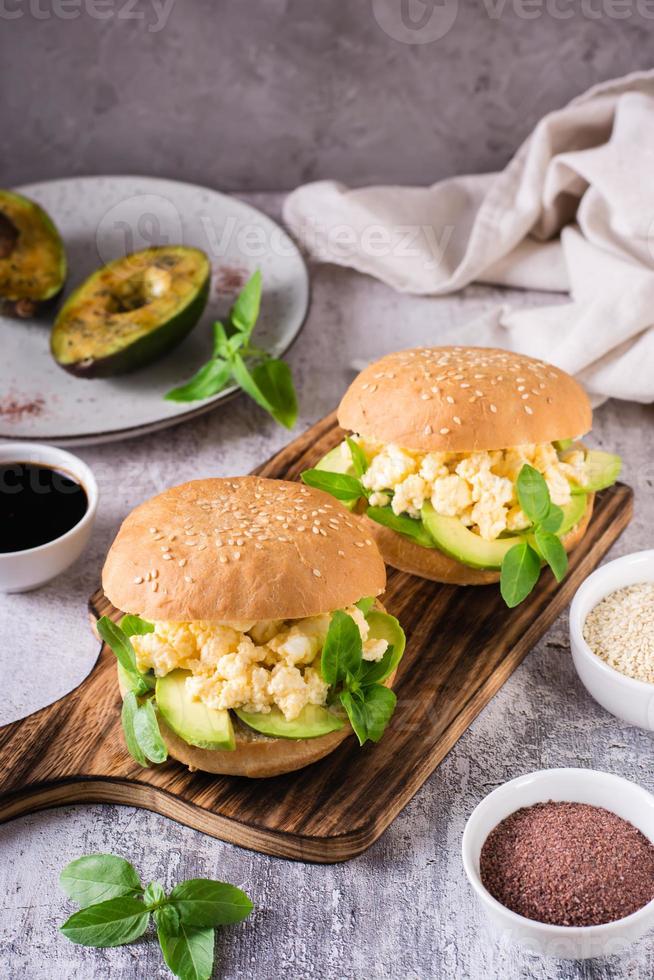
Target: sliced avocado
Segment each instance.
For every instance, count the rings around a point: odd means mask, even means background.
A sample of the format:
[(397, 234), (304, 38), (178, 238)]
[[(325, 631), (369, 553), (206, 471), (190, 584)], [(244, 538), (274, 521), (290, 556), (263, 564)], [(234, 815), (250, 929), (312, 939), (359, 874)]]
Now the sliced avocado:
[(30, 317), (36, 312), (39, 305), (53, 299), (62, 289), (67, 274), (67, 265), (63, 242), (51, 218), (38, 204), (16, 193), (0, 190), (0, 292), (4, 312), (21, 317)]
[(562, 507), (563, 515), (563, 520), (561, 525), (557, 532), (558, 537), (562, 537), (575, 527), (583, 517), (587, 506), (587, 494), (574, 494), (570, 502)]
[(366, 616), (370, 628), (369, 639), (385, 639), (393, 650), (391, 660), (385, 674), (377, 680), (380, 682), (385, 680), (397, 667), (403, 655), (406, 641), (404, 631), (395, 617), (376, 609), (371, 609)]
[(146, 365), (176, 346), (196, 325), (205, 307), (209, 295), (210, 265), (206, 255), (198, 249), (181, 246), (161, 246), (151, 248), (120, 258), (97, 270), (71, 294), (58, 314), (51, 335), (51, 352), (59, 365), (74, 374), (85, 377), (100, 377), (121, 374)]
[(621, 458), (617, 455), (597, 450), (589, 450), (586, 455), (586, 465), (587, 481), (583, 486), (571, 485), (573, 495), (580, 495), (599, 491), (613, 485), (616, 481), (620, 473), (622, 465)]
[(277, 708), (272, 708), (269, 713), (257, 712), (248, 712), (240, 708), (234, 710), (237, 717), (247, 726), (260, 733), (270, 737), (296, 739), (307, 739), (319, 737), (343, 728), (345, 724), (345, 719), (327, 708), (317, 705), (306, 705), (297, 718), (291, 721), (286, 720), (282, 712)]
[[(350, 476), (356, 476), (353, 465), (345, 460), (341, 454), (341, 444), (331, 450), (316, 464), (315, 469), (330, 472), (344, 474)], [(352, 511), (357, 505), (358, 501), (340, 501), (346, 508)]]
[(422, 508), (422, 520), (440, 550), (445, 554), (464, 564), (474, 568), (500, 570), (503, 559), (507, 552), (518, 543), (525, 539), (524, 534), (488, 541), (471, 531), (457, 518), (439, 515), (428, 501)]
[(235, 739), (231, 718), (228, 710), (211, 709), (200, 701), (193, 700), (187, 690), (185, 682), (190, 672), (178, 669), (158, 679), (156, 683), (156, 702), (162, 717), (171, 730), (187, 743), (204, 749), (217, 750), (235, 750)]

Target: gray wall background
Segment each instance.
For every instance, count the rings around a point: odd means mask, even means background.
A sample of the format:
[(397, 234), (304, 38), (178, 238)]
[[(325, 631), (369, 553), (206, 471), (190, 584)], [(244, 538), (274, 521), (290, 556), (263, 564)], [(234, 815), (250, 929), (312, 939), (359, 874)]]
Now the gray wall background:
[[(654, 0), (428, 0), (356, 0), (0, 0), (0, 83), (2, 91), (0, 185), (78, 174), (129, 172), (176, 177), (228, 190), (289, 189), (305, 181), (331, 176), (357, 184), (373, 181), (424, 183), (459, 172), (501, 168), (538, 118), (595, 82), (653, 63)], [(425, 28), (404, 28), (400, 19), (403, 3), (413, 24), (426, 20)], [(430, 32), (444, 34), (429, 43)]]

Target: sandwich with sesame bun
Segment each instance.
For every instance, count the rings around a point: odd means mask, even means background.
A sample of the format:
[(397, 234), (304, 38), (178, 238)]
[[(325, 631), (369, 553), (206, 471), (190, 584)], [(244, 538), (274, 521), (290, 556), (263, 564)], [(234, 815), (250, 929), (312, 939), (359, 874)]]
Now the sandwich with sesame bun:
[(620, 457), (585, 447), (579, 440), (591, 427), (591, 405), (582, 387), (568, 374), (540, 360), (497, 349), (466, 347), (417, 348), (390, 354), (366, 368), (353, 382), (337, 409), (339, 425), (350, 434), (302, 477), (305, 484), (328, 491), (361, 516), (389, 566), (436, 581), (470, 586), (500, 581), (502, 594), (510, 608), (524, 600), (534, 587), (545, 564), (549, 566), (559, 582), (567, 571), (567, 553), (583, 536), (591, 516), (595, 492), (614, 484), (620, 470)]
[(164, 762), (169, 755), (195, 770), (253, 777), (272, 776), (304, 767), (330, 753), (353, 731), (361, 744), (380, 739), (396, 705), (391, 685), (404, 650), (405, 637), (397, 620), (386, 613), (378, 599), (386, 584), (385, 564), (361, 519), (329, 495), (300, 484), (253, 477), (196, 480), (167, 490), (136, 508), (124, 521), (108, 554), (102, 578), (105, 595), (124, 614), (117, 624), (103, 616), (97, 630), (118, 659), (118, 680), (123, 700), (122, 719), (127, 748), (140, 765)]

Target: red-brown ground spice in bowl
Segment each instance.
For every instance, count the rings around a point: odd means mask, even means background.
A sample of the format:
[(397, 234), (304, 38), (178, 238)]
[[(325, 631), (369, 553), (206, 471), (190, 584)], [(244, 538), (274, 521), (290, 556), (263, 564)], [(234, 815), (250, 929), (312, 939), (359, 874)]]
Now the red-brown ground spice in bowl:
[(525, 917), (544, 923), (569, 926), (590, 926), (614, 921), (635, 912), (654, 899), (654, 845), (633, 825), (606, 809), (582, 803), (550, 801), (519, 809), (499, 823), (485, 840), (480, 857), (481, 882), (494, 898), (509, 909)]

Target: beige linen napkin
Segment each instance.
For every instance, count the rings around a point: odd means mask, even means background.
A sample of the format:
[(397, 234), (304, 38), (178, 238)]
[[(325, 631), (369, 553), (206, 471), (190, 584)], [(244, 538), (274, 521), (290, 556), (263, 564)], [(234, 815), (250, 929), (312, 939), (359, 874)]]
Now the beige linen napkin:
[(455, 291), (474, 281), (531, 289), (569, 292), (571, 302), (512, 311), (504, 306), (461, 329), (459, 342), (503, 347), (548, 359), (580, 378), (596, 403), (608, 397), (654, 402), (654, 70), (597, 85), (562, 109), (550, 113), (542, 119), (502, 173), (451, 178), (424, 189), (383, 186), (351, 190), (330, 180), (299, 187), (286, 200), (283, 218), (314, 259), (348, 266), (376, 277), (399, 291), (437, 295)]

